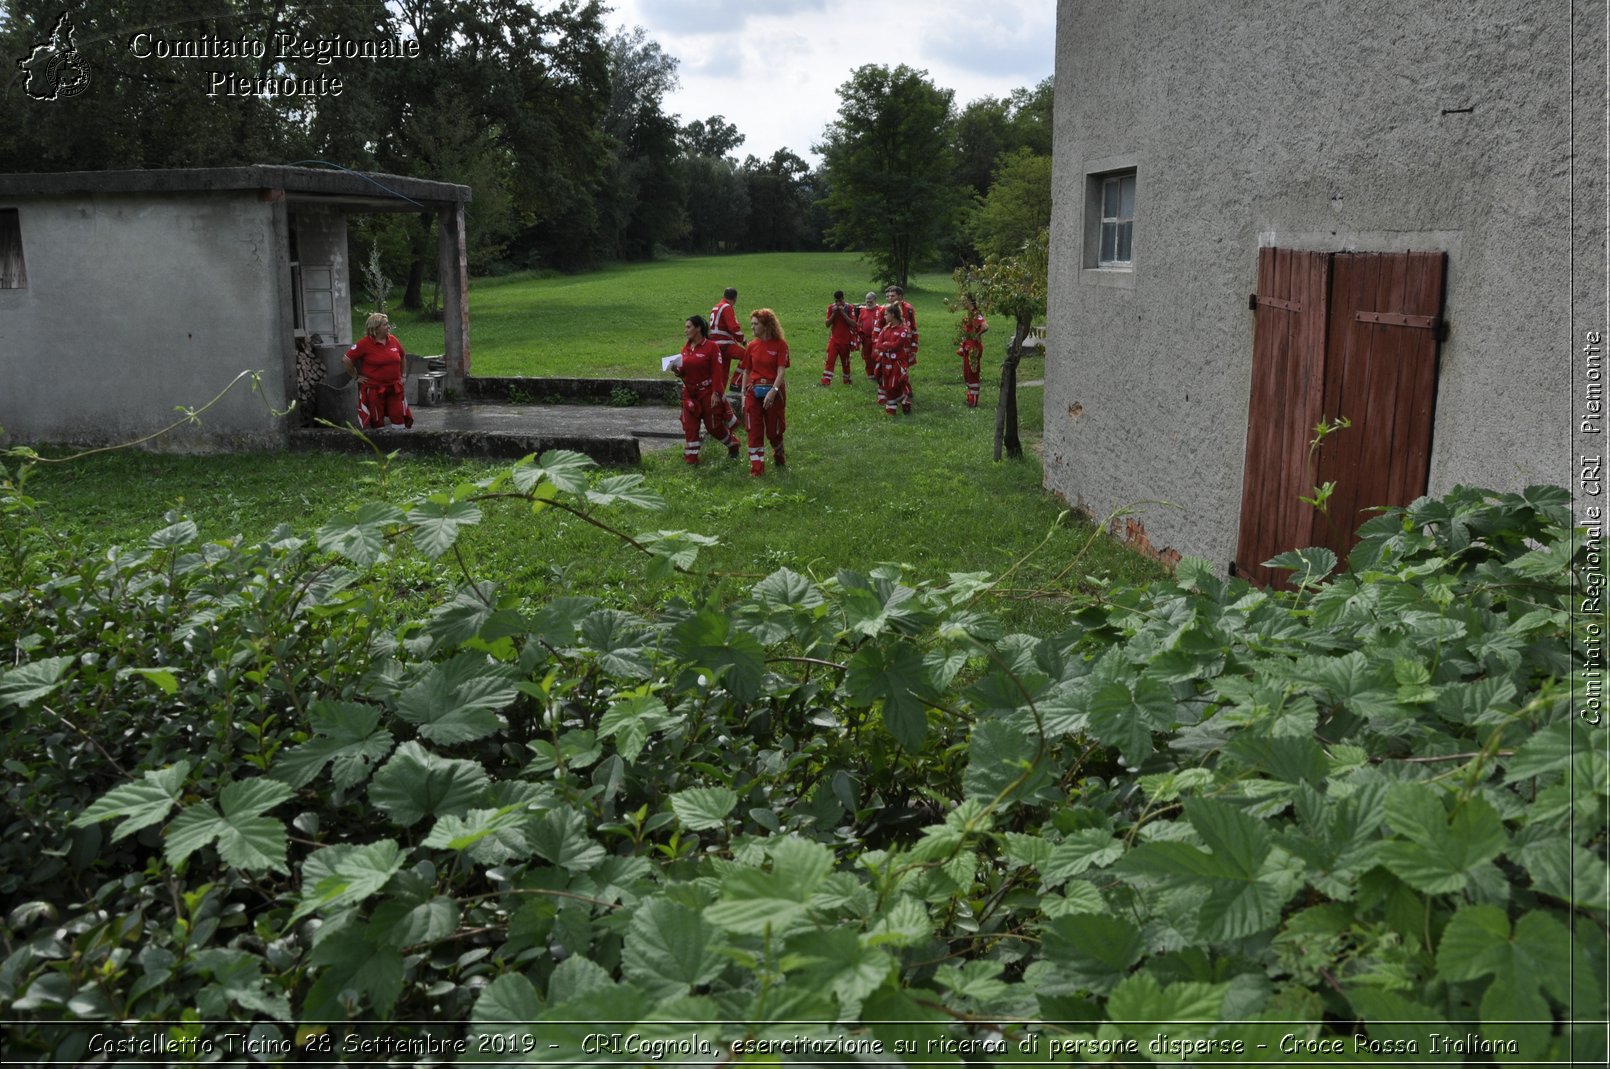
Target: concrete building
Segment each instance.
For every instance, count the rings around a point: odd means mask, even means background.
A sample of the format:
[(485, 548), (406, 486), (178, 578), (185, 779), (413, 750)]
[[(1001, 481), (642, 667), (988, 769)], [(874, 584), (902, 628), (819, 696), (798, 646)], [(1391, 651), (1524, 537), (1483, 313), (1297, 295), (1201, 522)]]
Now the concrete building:
[(178, 406), (199, 407), (245, 370), (262, 372), (260, 397), (239, 385), (200, 421), (163, 438), (163, 445), (184, 448), (272, 448), (285, 446), (294, 420), (283, 415), (295, 393), (296, 350), (299, 338), (327, 347), (349, 345), (353, 337), (346, 221), (351, 214), (377, 212), (427, 212), (438, 216), (445, 355), (450, 384), (461, 385), (469, 364), (464, 215), (471, 190), (463, 186), (387, 175), (292, 167), (254, 167), (0, 175), (0, 428), (9, 441), (103, 443), (131, 441), (174, 422)]
[[(1366, 509), (1469, 483), (1504, 490), (1573, 480), (1572, 359), (1588, 329), (1603, 330), (1604, 4), (1492, 0), (1264, 0), (1212, 5), (1165, 0), (1059, 0), (1056, 68), (1054, 198), (1045, 423), (1045, 484), (1100, 518), (1131, 502), (1161, 499), (1179, 507), (1149, 506), (1127, 532), (1158, 550), (1203, 557), (1225, 571), (1250, 572), (1280, 549), (1331, 542)], [(1333, 514), (1323, 518), (1297, 500), (1327, 480), (1336, 484)], [(1350, 419), (1310, 455), (1316, 422)]]

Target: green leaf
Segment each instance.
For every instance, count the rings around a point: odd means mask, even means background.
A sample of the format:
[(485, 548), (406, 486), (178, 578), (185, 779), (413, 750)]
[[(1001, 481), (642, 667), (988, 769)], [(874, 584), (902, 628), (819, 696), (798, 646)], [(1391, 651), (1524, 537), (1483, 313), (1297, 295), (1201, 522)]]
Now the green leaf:
[(263, 973), (263, 959), (241, 950), (213, 947), (198, 952), (190, 959), (197, 973), (213, 981), (196, 995), (197, 1006), (210, 1016), (232, 1017), (231, 1005), (284, 1022), (291, 1022), (293, 1018), (289, 1001)]
[(1309, 547), (1286, 552), (1264, 562), (1264, 567), (1292, 571), (1297, 586), (1304, 587), (1317, 585), (1336, 568), (1338, 562), (1335, 552), (1323, 547)]
[(64, 681), (63, 677), (67, 668), (77, 660), (73, 657), (61, 656), (40, 659), (0, 674), (0, 707), (12, 706), (23, 707), (46, 696)]
[(1460, 891), (1466, 888), (1471, 870), (1499, 854), (1508, 842), (1500, 816), (1485, 799), (1477, 795), (1461, 803), (1450, 820), (1439, 792), (1424, 784), (1400, 784), (1389, 791), (1384, 812), (1389, 826), (1404, 838), (1386, 841), (1379, 846), (1379, 859), (1389, 870), (1416, 889), (1436, 894)]
[(753, 593), (755, 600), (762, 605), (774, 609), (813, 609), (824, 604), (825, 600), (820, 590), (806, 578), (784, 567), (773, 573), (755, 586)]
[(553, 1005), (560, 1005), (598, 991), (606, 991), (615, 986), (615, 982), (608, 971), (586, 957), (574, 955), (561, 962), (553, 971), (548, 982), (548, 1002)]
[(331, 911), (357, 904), (379, 892), (401, 868), (409, 854), (393, 840), (385, 839), (355, 846), (343, 844), (322, 848), (311, 855), (303, 867), (304, 892), (295, 916), (300, 917), (319, 909)]
[(1504, 985), (1531, 998), (1540, 987), (1553, 995), (1563, 1006), (1571, 1003), (1570, 971), (1561, 966), (1572, 961), (1572, 941), (1570, 931), (1554, 917), (1542, 911), (1530, 911), (1516, 921), (1512, 937), (1508, 916), (1496, 907), (1485, 905), (1466, 905), (1449, 921), (1437, 950), (1437, 976), (1450, 981), (1470, 981), (1493, 975)]
[(688, 993), (694, 988), (714, 980), (724, 970), (727, 960), (721, 949), (724, 942), (719, 930), (692, 908), (661, 898), (651, 898), (638, 908), (627, 928), (621, 960), (622, 971), (626, 977), (657, 999)]
[(587, 491), (586, 496), (591, 503), (600, 506), (626, 504), (650, 510), (664, 510), (666, 501), (659, 494), (645, 487), (646, 478), (638, 472), (608, 477), (600, 481), (594, 489)]
[(924, 699), (930, 696), (923, 656), (916, 647), (902, 640), (889, 643), (869, 642), (851, 657), (843, 685), (852, 705), (867, 709), (880, 700), (883, 704), (883, 722), (899, 744), (913, 752), (919, 751), (927, 732), (927, 722)]
[[(1132, 974), (1112, 990), (1107, 1003), (1107, 1015), (1113, 1021), (1160, 1022), (1219, 1021), (1229, 985), (1194, 982), (1171, 983), (1165, 987), (1149, 971)], [(1151, 1026), (1138, 1026), (1141, 1033)]]
[(144, 772), (141, 781), (125, 784), (115, 788), (91, 805), (70, 823), (75, 827), (84, 827), (97, 822), (120, 817), (127, 818), (113, 832), (111, 839), (116, 842), (134, 832), (162, 821), (180, 796), (191, 765), (190, 761), (180, 761), (167, 768)]
[(469, 851), (484, 864), (499, 864), (506, 860), (528, 856), (531, 849), (522, 830), (526, 817), (523, 806), (509, 806), (499, 809), (473, 809), (461, 816), (449, 814), (439, 818), (424, 842), (424, 846), (461, 851)]
[(1058, 972), (1070, 981), (1098, 994), (1112, 990), (1140, 958), (1145, 946), (1140, 930), (1126, 919), (1109, 914), (1077, 914), (1053, 919), (1045, 928), (1042, 944), (1045, 958), (1056, 965)]
[(1099, 742), (1117, 749), (1128, 764), (1138, 766), (1152, 751), (1152, 732), (1171, 729), (1175, 710), (1175, 702), (1168, 686), (1152, 678), (1142, 677), (1133, 690), (1126, 683), (1114, 682), (1100, 686), (1090, 697), (1088, 708), (1088, 728)]
[(479, 524), (482, 519), (482, 511), (472, 502), (446, 498), (442, 495), (434, 495), (410, 510), (406, 518), (412, 526), (411, 537), (417, 547), (428, 557), (434, 560), (453, 547), (458, 538), (461, 527)]
[(444, 746), (481, 739), (500, 730), (503, 722), (496, 712), (518, 698), (518, 672), (514, 667), (490, 662), (484, 654), (465, 652), (446, 662), (431, 665), (422, 677), (407, 687), (398, 698), (396, 714), (418, 726), (420, 737)]
[(727, 817), (737, 805), (737, 795), (731, 789), (723, 787), (707, 787), (703, 788), (692, 788), (677, 792), (670, 797), (671, 808), (683, 825), (691, 830), (704, 830), (722, 827)]
[(529, 456), (518, 462), (513, 470), (514, 485), (523, 493), (528, 493), (542, 482), (549, 482), (562, 491), (573, 494), (584, 493), (588, 484), (588, 474), (597, 467), (597, 463), (585, 455), (569, 450), (549, 450), (534, 460)]
[(381, 1019), (388, 1017), (404, 987), (404, 960), (399, 950), (374, 945), (362, 932), (348, 928), (317, 943), (309, 956), (310, 964), (321, 967), (303, 1008), (304, 1018), (337, 1021), (355, 1016), (366, 1000)]
[(1475, 905), (1462, 907), (1447, 924), (1437, 951), (1437, 975), (1447, 980), (1464, 981), (1495, 973), (1507, 967), (1511, 957), (1509, 944), (1510, 924), (1506, 913), (1494, 906)]
[(1036, 743), (1021, 728), (1003, 720), (984, 721), (975, 726), (969, 741), (968, 763), (964, 777), (964, 797), (991, 802), (1016, 782), (1013, 798), (1021, 798), (1030, 794), (1048, 778), (1043, 768), (1036, 768), (1030, 773), (1037, 750)]
[(416, 945), (445, 939), (457, 929), (460, 915), (458, 904), (444, 895), (418, 901), (390, 898), (375, 907), (367, 929), (367, 937), (378, 946), (400, 950)]
[(173, 669), (162, 667), (132, 667), (118, 670), (118, 677), (122, 678), (132, 675), (139, 676), (158, 688), (162, 693), (171, 696), (177, 693), (179, 688), (178, 678)]
[(602, 609), (590, 613), (579, 622), (580, 637), (597, 653), (599, 662), (604, 670), (623, 679), (636, 681), (647, 678), (651, 670), (643, 648), (647, 632), (640, 618), (618, 610)]
[(526, 835), (536, 853), (552, 864), (573, 872), (584, 872), (597, 867), (606, 857), (605, 850), (588, 836), (586, 819), (579, 809), (567, 809), (548, 811), (526, 826)]
[(288, 785), (275, 780), (261, 777), (229, 784), (220, 793), (221, 816), (206, 801), (184, 809), (166, 829), (165, 855), (170, 864), (178, 865), (201, 847), (215, 842), (221, 860), (227, 865), (252, 871), (273, 871), (289, 873), (285, 863), (287, 844), (284, 823), (261, 814), (291, 797), (294, 792)]
[(380, 558), (384, 547), (386, 527), (403, 522), (404, 516), (402, 511), (392, 506), (370, 502), (363, 504), (356, 512), (328, 521), (317, 533), (318, 546), (325, 551), (335, 553), (364, 568), (371, 566)]
[(599, 738), (614, 737), (617, 752), (630, 765), (639, 756), (650, 734), (664, 726), (670, 721), (667, 708), (661, 700), (649, 694), (638, 692), (613, 702), (600, 720), (597, 734)]
[[(508, 1036), (512, 1027), (533, 1028), (543, 1015), (545, 1008), (534, 985), (522, 972), (508, 972), (496, 978), (482, 990), (471, 1011), (469, 1033), (471, 1050), (480, 1050), (479, 1036)], [(500, 1061), (508, 1058), (505, 1053)], [(548, 1053), (544, 1044), (544, 1053)]]
[(801, 967), (800, 979), (815, 988), (831, 990), (838, 999), (842, 1012), (849, 1014), (882, 985), (896, 970), (896, 962), (885, 950), (865, 944), (853, 928), (840, 927), (804, 934), (791, 941), (792, 952), (783, 959), (783, 967), (787, 972)]
[(431, 753), (414, 741), (400, 745), (389, 761), (373, 775), (368, 794), (371, 804), (386, 812), (393, 822), (407, 828), (428, 816), (463, 815), (479, 800), (489, 781), (486, 772), (475, 762), (443, 758)]
[(199, 530), (195, 522), (187, 518), (166, 527), (151, 534), (146, 541), (147, 548), (155, 550), (173, 549), (194, 542), (199, 536)]
[(694, 666), (709, 671), (739, 702), (750, 703), (758, 698), (765, 669), (765, 650), (754, 637), (734, 626), (725, 614), (708, 608), (703, 609), (671, 628), (669, 648), (673, 656)]
[(476, 638), (489, 643), (519, 633), (524, 625), (520, 614), (508, 608), (498, 608), (497, 585), (490, 582), (479, 582), (459, 587), (450, 601), (433, 609), (424, 630), (438, 648), (460, 646)]
[(1506, 772), (1506, 783), (1510, 784), (1567, 768), (1576, 753), (1588, 748), (1587, 734), (1573, 721), (1559, 721), (1538, 731), (1510, 757), (1503, 761)]
[(1042, 884), (1052, 889), (1093, 867), (1104, 867), (1119, 859), (1124, 854), (1124, 845), (1107, 830), (1099, 828), (1086, 828), (1066, 837), (1051, 850), (1046, 860), (1039, 868)]
[(299, 789), (312, 782), (327, 763), (331, 765), (332, 778), (336, 788), (347, 789), (364, 781), (376, 764), (390, 752), (394, 741), (390, 732), (378, 727), (382, 711), (375, 707), (355, 703), (320, 699), (314, 702), (309, 711), (309, 724), (316, 736), (279, 754), (272, 768), (272, 776)]

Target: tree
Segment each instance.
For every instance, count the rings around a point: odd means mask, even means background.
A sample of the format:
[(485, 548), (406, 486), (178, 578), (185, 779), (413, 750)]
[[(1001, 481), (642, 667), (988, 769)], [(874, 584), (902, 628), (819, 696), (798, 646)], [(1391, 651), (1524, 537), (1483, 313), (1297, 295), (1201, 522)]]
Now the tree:
[(688, 157), (705, 156), (719, 158), (728, 157), (746, 140), (734, 124), (727, 123), (722, 115), (714, 115), (705, 120), (695, 120), (682, 127), (680, 137), (683, 150)]
[(680, 127), (662, 111), (663, 96), (677, 87), (676, 61), (640, 27), (616, 33), (607, 42), (610, 93), (604, 128), (611, 147), (610, 177), (600, 207), (605, 228), (606, 254), (631, 259), (652, 257), (655, 245), (668, 244), (686, 233), (685, 193), (678, 170)]
[(959, 293), (971, 293), (986, 314), (1009, 316), (1014, 320), (1014, 333), (1002, 365), (995, 431), (994, 460), (1000, 460), (1004, 449), (1011, 458), (1021, 458), (1022, 450), (1018, 429), (1016, 390), (1016, 370), (1022, 355), (1023, 345), (1035, 319), (1045, 314), (1047, 305), (1049, 254), (1049, 231), (1043, 229), (1014, 255), (987, 258), (982, 266), (958, 268), (953, 274)]
[(979, 196), (985, 195), (993, 181), (997, 157), (1013, 148), (1015, 130), (1012, 126), (1009, 103), (994, 97), (984, 97), (969, 103), (961, 112), (956, 123), (955, 146), (958, 179)]
[(752, 155), (746, 158), (742, 171), (748, 192), (750, 210), (747, 245), (750, 249), (762, 251), (790, 251), (816, 246), (819, 238), (811, 216), (814, 194), (809, 164), (787, 149), (778, 149), (768, 161), (762, 162)]
[(1052, 160), (1050, 156), (1036, 156), (1024, 148), (1000, 161), (994, 182), (971, 220), (969, 228), (974, 244), (985, 258), (1006, 256), (1020, 249), (1050, 225), (1052, 201)]
[(917, 261), (935, 248), (963, 205), (951, 162), (954, 120), (952, 91), (937, 88), (924, 72), (902, 65), (893, 69), (871, 64), (857, 69), (839, 89), (842, 104), (839, 118), (828, 126), (819, 146), (829, 190), (826, 201), (833, 224), (827, 237), (839, 247), (866, 251), (880, 279), (906, 286)]
[(745, 176), (730, 159), (709, 155), (697, 155), (683, 161), (688, 227), (683, 246), (693, 251), (706, 252), (736, 248), (744, 241), (751, 214), (750, 197)]

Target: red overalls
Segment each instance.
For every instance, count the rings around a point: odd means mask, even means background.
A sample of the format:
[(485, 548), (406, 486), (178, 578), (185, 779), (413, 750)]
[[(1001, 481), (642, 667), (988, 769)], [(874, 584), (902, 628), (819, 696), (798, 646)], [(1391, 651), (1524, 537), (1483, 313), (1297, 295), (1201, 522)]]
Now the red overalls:
[(913, 334), (902, 322), (885, 326), (879, 334), (877, 343), (881, 384), (880, 391), (883, 396), (885, 410), (889, 416), (895, 416), (897, 404), (907, 413), (911, 413), (911, 393), (908, 367), (915, 357)]
[(741, 365), (747, 373), (743, 402), (752, 475), (762, 475), (765, 468), (765, 453), (763, 438), (771, 443), (775, 462), (780, 467), (785, 465), (783, 438), (785, 427), (786, 388), (777, 389), (778, 399), (769, 406), (764, 405), (765, 396), (772, 390), (780, 370), (789, 366), (789, 350), (785, 341), (756, 339), (749, 342)]
[(981, 312), (964, 313), (961, 325), (962, 338), (956, 354), (962, 358), (962, 371), (967, 390), (966, 402), (969, 407), (976, 407), (979, 399), (981, 379), (981, 359), (983, 350), (982, 335), (987, 328), (987, 322)]
[(358, 408), (359, 427), (363, 429), (380, 428), (389, 417), (392, 423), (409, 427), (413, 426), (413, 417), (406, 398), (404, 371), (404, 351), (395, 336), (388, 334), (385, 342), (381, 343), (366, 335), (358, 340), (346, 353), (362, 377), (369, 381), (359, 383)]
[(842, 382), (850, 385), (850, 353), (854, 349), (857, 327), (854, 308), (847, 305), (829, 305), (826, 311), (824, 323), (829, 329), (825, 363), (821, 382), (822, 386), (831, 386), (835, 362), (842, 363)]
[(712, 377), (716, 401), (715, 410), (729, 427), (737, 426), (738, 418), (726, 396), (732, 367), (741, 362), (744, 353), (742, 332), (731, 303), (723, 299), (711, 311), (709, 327), (709, 340), (717, 347), (718, 357)]
[(681, 365), (673, 370), (683, 381), (680, 421), (685, 435), (684, 458), (687, 464), (699, 463), (702, 445), (701, 426), (708, 428), (710, 435), (727, 447), (731, 456), (737, 457), (738, 442), (716, 408), (716, 399), (725, 400), (715, 390), (713, 376), (718, 357), (715, 344), (707, 339), (696, 344), (689, 342), (683, 346)]

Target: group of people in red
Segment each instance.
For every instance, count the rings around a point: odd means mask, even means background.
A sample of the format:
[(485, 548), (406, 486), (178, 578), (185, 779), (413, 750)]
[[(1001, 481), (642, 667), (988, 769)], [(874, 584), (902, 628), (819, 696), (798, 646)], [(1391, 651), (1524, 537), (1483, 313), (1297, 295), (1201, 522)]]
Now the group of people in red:
[(726, 446), (732, 459), (739, 455), (740, 445), (733, 431), (740, 419), (725, 394), (735, 365), (752, 476), (765, 474), (766, 442), (771, 444), (774, 463), (779, 467), (787, 465), (783, 445), (786, 426), (785, 372), (789, 364), (789, 349), (776, 314), (770, 307), (753, 310), (749, 320), (751, 339), (746, 344), (733, 307), (739, 293), (728, 287), (707, 320), (696, 314), (684, 321), (685, 343), (673, 371), (684, 381), (680, 417), (685, 439), (684, 458), (688, 464), (698, 464), (702, 447), (701, 430), (707, 428), (712, 438)]
[[(876, 292), (868, 292), (861, 306), (846, 305), (842, 291), (835, 291), (833, 303), (827, 307), (824, 323), (829, 331), (826, 359), (820, 382), (823, 387), (831, 387), (836, 365), (841, 369), (841, 383), (852, 385), (850, 354), (860, 349), (866, 375), (877, 384), (877, 403), (891, 418), (898, 410), (911, 414), (913, 397), (910, 369), (917, 364), (919, 337), (914, 308), (904, 299), (902, 287), (891, 285), (885, 292), (887, 303), (878, 306)], [(979, 395), (982, 336), (989, 327), (971, 295), (963, 296), (963, 317), (957, 354), (961, 357), (968, 407), (976, 407)]]
[[(757, 308), (749, 317), (751, 340), (746, 343), (734, 309), (738, 291), (728, 287), (707, 320), (696, 314), (684, 321), (685, 344), (672, 370), (684, 381), (680, 417), (685, 439), (684, 458), (687, 464), (699, 464), (704, 430), (736, 459), (741, 447), (734, 432), (740, 418), (725, 394), (735, 366), (752, 476), (765, 474), (765, 443), (770, 442), (776, 466), (785, 466), (786, 393), (784, 379), (790, 352), (774, 310)], [(846, 304), (843, 291), (836, 291), (823, 319), (828, 332), (827, 354), (820, 385), (830, 388), (836, 366), (842, 368), (842, 384), (852, 385), (850, 353), (860, 350), (866, 376), (877, 384), (877, 404), (892, 418), (898, 410), (910, 415), (914, 399), (909, 370), (916, 365), (919, 341), (915, 312), (899, 285), (886, 289), (887, 304), (877, 305), (877, 292), (868, 292), (861, 306)], [(972, 295), (964, 295), (957, 353), (961, 358), (968, 407), (978, 406), (983, 338), (989, 326)]]

